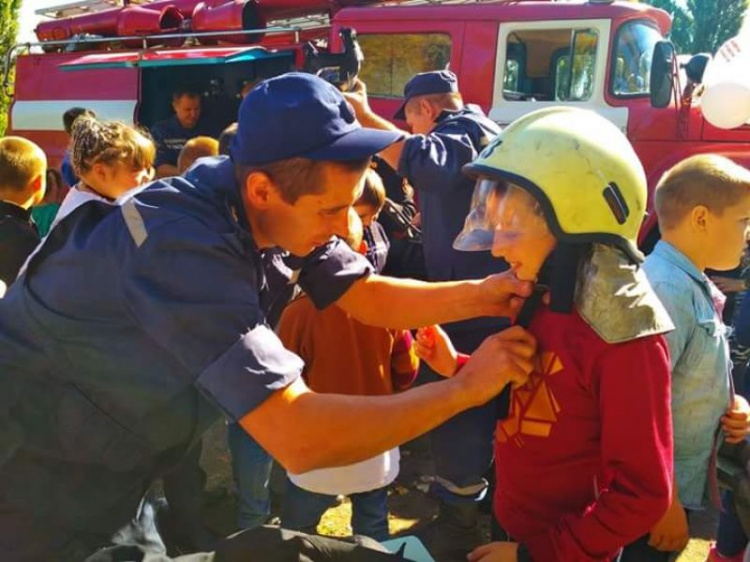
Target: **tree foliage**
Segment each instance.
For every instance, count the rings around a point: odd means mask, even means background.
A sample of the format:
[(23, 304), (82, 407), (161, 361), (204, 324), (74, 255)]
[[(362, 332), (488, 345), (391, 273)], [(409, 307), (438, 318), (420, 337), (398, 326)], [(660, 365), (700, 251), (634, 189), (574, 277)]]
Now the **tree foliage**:
[[(3, 58), (14, 45), (16, 41), (18, 30), (18, 18), (21, 5), (21, 0), (0, 0), (0, 54)], [(7, 115), (10, 102), (10, 99), (4, 89), (0, 88), (0, 135), (4, 134), (7, 126)]]
[(706, 52), (715, 53), (721, 44), (738, 33), (749, 5), (750, 0), (688, 0), (681, 2), (674, 0), (643, 0), (644, 2), (669, 12), (673, 17), (673, 23), (671, 38), (680, 53), (694, 54), (700, 52)]

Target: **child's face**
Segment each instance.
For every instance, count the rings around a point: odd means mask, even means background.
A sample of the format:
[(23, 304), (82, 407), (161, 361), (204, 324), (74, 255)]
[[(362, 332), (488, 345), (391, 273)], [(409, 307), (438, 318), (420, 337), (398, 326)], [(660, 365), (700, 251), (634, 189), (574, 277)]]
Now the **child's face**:
[(369, 205), (363, 204), (359, 204), (354, 206), (354, 210), (355, 210), (362, 223), (365, 228), (369, 228), (372, 224), (373, 221), (377, 219), (379, 211), (373, 207)]
[(495, 225), (495, 233), (492, 250), (492, 256), (505, 259), (518, 278), (525, 281), (536, 281), (541, 268), (556, 244), (556, 240), (547, 227), (546, 221), (537, 209), (535, 200), (523, 189), (511, 187), (502, 195), (492, 194), (487, 200), (488, 215), (494, 217)]
[(705, 247), (707, 259), (706, 266), (711, 269), (722, 271), (734, 269), (740, 264), (741, 258), (750, 237), (750, 194), (736, 205), (727, 208), (720, 215), (709, 211), (705, 214)]

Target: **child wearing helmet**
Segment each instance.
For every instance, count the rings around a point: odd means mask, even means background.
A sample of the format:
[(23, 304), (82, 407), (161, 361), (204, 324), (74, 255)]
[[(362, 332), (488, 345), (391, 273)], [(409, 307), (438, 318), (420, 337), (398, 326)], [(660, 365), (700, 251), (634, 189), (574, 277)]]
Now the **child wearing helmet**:
[[(647, 192), (645, 174), (629, 142), (615, 126), (593, 112), (569, 108), (549, 108), (529, 114), (512, 124), (463, 170), (477, 179), (472, 209), (454, 247), (463, 250), (492, 249), (493, 256), (505, 258), (520, 279), (532, 281), (548, 293), (548, 299), (532, 299), (520, 316), (529, 316), (528, 330), (539, 340), (536, 368), (526, 385), (513, 389), (508, 417), (497, 422), (495, 441), (497, 486), (494, 499), (495, 537), (503, 541), (481, 546), (469, 555), (469, 561), (493, 562), (614, 560), (621, 548), (647, 533), (666, 511), (670, 502), (672, 471), (672, 438), (668, 348), (663, 334), (674, 327), (645, 278), (635, 240), (645, 212)], [(418, 334), (418, 352), (442, 374), (451, 375), (459, 361), (440, 329)]]

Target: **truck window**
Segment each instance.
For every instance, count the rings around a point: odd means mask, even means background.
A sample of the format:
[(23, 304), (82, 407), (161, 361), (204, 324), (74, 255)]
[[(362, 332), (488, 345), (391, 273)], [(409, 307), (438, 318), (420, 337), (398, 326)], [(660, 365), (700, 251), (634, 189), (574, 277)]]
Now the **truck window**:
[(376, 96), (402, 98), (405, 83), (417, 73), (448, 68), (451, 55), (451, 40), (449, 35), (436, 33), (424, 34), (361, 34), (357, 36), (365, 58), (361, 71), (361, 77), (367, 85), (368, 93)]
[(517, 30), (510, 34), (507, 39), (503, 98), (510, 101), (585, 101), (591, 98), (594, 86), (598, 40), (598, 34), (595, 29), (564, 29)]
[(623, 97), (649, 95), (650, 72), (655, 44), (663, 38), (660, 32), (647, 22), (638, 21), (625, 24), (619, 29), (616, 42), (616, 47), (613, 57), (611, 91), (613, 95)]

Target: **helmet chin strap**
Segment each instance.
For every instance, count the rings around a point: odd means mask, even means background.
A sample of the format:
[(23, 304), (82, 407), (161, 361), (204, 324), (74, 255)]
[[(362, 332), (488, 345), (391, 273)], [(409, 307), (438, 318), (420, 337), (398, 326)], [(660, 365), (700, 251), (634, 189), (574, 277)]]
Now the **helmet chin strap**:
[(568, 314), (573, 311), (581, 263), (591, 253), (591, 244), (573, 244), (559, 241), (556, 247), (545, 262), (540, 271), (537, 285), (548, 288), (550, 295), (550, 309), (554, 312)]
[[(544, 293), (549, 292), (551, 297), (550, 308), (553, 312), (568, 314), (572, 312), (575, 304), (575, 295), (581, 262), (591, 253), (591, 243), (573, 244), (563, 242), (558, 242), (557, 246), (547, 259), (540, 270), (533, 294), (526, 300), (515, 321), (515, 325), (528, 329), (534, 314), (542, 302)], [(500, 420), (506, 420), (510, 414), (511, 406), (511, 386), (507, 385), (496, 399), (496, 417)]]

